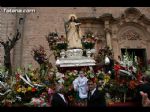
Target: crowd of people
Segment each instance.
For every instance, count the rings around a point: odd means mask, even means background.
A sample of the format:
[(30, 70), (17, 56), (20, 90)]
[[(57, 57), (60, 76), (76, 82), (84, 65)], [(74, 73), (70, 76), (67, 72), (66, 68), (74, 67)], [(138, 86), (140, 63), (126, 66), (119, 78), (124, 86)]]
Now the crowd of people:
[[(85, 77), (83, 72), (80, 72), (78, 77), (73, 81), (73, 86), (72, 91), (76, 93), (77, 102), (75, 103), (82, 103), (82, 106), (93, 107), (106, 107), (105, 93), (104, 91), (100, 91), (98, 88), (97, 82), (93, 80), (89, 80)], [(57, 84), (56, 87), (56, 92), (53, 94), (51, 102), (51, 106), (54, 107), (65, 107), (72, 106), (71, 103), (70, 99), (68, 97), (68, 93), (64, 94), (64, 86), (61, 84)], [(79, 105), (77, 104), (75, 105), (73, 106), (75, 106)]]
[[(103, 86), (103, 85), (104, 84), (99, 81), (91, 79), (87, 79), (83, 72), (81, 71), (80, 70), (79, 75), (72, 83), (72, 87), (66, 94), (64, 91), (64, 85), (62, 84), (57, 84), (56, 87), (55, 92), (52, 97), (51, 104), (52, 107), (65, 107), (74, 106), (78, 106), (80, 102), (80, 106), (89, 107), (106, 107), (108, 106), (107, 102), (106, 95), (107, 94), (105, 90), (99, 88)], [(135, 106), (149, 107), (150, 105), (150, 74), (146, 74), (142, 79), (140, 84), (137, 86), (137, 90), (135, 98)], [(73, 103), (72, 102), (72, 98), (69, 97), (71, 93), (72, 95), (73, 93), (75, 94), (77, 102)]]

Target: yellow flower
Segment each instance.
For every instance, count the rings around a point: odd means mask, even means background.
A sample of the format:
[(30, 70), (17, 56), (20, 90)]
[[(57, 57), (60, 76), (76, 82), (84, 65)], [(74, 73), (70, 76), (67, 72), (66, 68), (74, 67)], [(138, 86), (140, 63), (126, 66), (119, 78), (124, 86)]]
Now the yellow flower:
[(17, 92), (21, 92), (21, 88), (19, 88), (18, 87)]
[(27, 90), (27, 91), (31, 91), (32, 89), (32, 87), (28, 87)]
[(71, 72), (67, 74), (70, 76), (73, 74)]
[(33, 77), (34, 75), (33, 71), (32, 73), (31, 71), (30, 76)]
[(22, 91), (20, 92), (25, 93), (27, 92), (27, 91), (25, 87), (22, 87)]
[(109, 75), (105, 75), (104, 77), (104, 81), (105, 83), (109, 82), (110, 78), (110, 76)]

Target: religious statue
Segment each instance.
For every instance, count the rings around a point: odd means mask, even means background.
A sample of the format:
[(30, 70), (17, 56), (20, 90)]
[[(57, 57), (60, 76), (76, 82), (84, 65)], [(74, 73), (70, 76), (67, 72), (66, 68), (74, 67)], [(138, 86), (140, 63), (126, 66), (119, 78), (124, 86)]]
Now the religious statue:
[(66, 31), (68, 44), (68, 48), (82, 48), (81, 39), (81, 31), (79, 25), (82, 23), (77, 22), (77, 17), (74, 15), (70, 15), (69, 17), (69, 21), (67, 23), (65, 27), (66, 27)]

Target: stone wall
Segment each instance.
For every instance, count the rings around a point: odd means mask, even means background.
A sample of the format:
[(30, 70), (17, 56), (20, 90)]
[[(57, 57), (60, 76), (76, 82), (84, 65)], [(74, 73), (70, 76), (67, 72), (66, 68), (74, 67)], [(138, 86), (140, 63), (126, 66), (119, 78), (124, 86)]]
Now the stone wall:
[[(4, 13), (1, 9), (0, 16), (0, 39), (4, 41), (6, 41), (8, 36), (9, 38), (10, 36), (10, 40), (12, 38), (15, 32), (16, 28), (16, 14), (12, 14)], [(4, 53), (2, 45), (0, 48), (0, 62), (3, 66), (4, 57)], [(12, 58), (12, 65), (13, 63), (13, 59), (14, 55), (13, 54), (13, 50), (11, 51), (12, 55), (11, 60)]]
[[(14, 67), (19, 66), (25, 66), (25, 67), (30, 63), (34, 64), (33, 65), (33, 66), (38, 67), (38, 65), (33, 59), (31, 54), (31, 50), (35, 47), (40, 45), (44, 46), (47, 52), (48, 56), (50, 56), (50, 61), (54, 66), (55, 64), (54, 56), (50, 54), (52, 53), (49, 49), (48, 43), (46, 40), (45, 36), (50, 32), (57, 31), (61, 36), (61, 34), (65, 34), (64, 25), (64, 21), (67, 21), (70, 14), (76, 14), (78, 18), (83, 17), (94, 17), (98, 18), (104, 14), (106, 13), (110, 13), (115, 18), (120, 18), (121, 16), (128, 7), (31, 7), (28, 9), (35, 9), (36, 13), (27, 13), (24, 17), (25, 21), (24, 22), (22, 36), (22, 40), (19, 40), (15, 48), (12, 59)], [(5, 13), (1, 11), (1, 24), (0, 37), (4, 39), (6, 39), (7, 35), (14, 34), (15, 31), (18, 26), (18, 19), (16, 15), (16, 14)], [(118, 42), (117, 37), (118, 26), (117, 24), (112, 24), (111, 27), (112, 31), (117, 30), (116, 34), (112, 33), (111, 36), (113, 38), (112, 45), (114, 47), (115, 59), (120, 53), (120, 48), (121, 47), (117, 46)], [(140, 12), (150, 19), (150, 8), (146, 7), (135, 7), (140, 10)], [(97, 25), (95, 25), (95, 27), (98, 32), (102, 32), (104, 35), (104, 23)], [(0, 60), (3, 61), (3, 50), (1, 46), (0, 49)], [(148, 43), (147, 48), (147, 56), (150, 57), (150, 46)], [(93, 25), (89, 25), (85, 24), (86, 25), (82, 25), (82, 28), (86, 27), (93, 27)], [(150, 25), (148, 24), (145, 26), (147, 27), (147, 31), (150, 32)]]

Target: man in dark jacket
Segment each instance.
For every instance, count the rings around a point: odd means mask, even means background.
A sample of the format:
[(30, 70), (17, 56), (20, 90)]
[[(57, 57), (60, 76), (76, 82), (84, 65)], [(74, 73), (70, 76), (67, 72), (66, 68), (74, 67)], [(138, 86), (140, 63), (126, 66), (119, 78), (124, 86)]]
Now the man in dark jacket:
[(65, 97), (63, 93), (64, 91), (64, 86), (59, 84), (57, 85), (56, 86), (56, 91), (52, 97), (51, 104), (52, 107), (68, 107), (68, 102)]
[(98, 90), (96, 82), (95, 82), (92, 80), (88, 80), (88, 88), (89, 90), (88, 95), (87, 106), (90, 107), (105, 107), (106, 106), (105, 93), (102, 89), (101, 91), (99, 90)]

